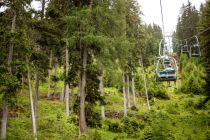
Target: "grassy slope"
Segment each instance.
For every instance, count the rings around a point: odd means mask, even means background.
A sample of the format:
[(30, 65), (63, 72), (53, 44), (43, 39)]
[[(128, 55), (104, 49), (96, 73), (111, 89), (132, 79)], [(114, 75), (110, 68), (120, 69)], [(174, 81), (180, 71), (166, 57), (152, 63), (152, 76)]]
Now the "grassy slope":
[[(168, 133), (172, 134), (175, 139), (181, 139), (203, 140), (207, 139), (207, 135), (210, 131), (209, 127), (210, 125), (210, 103), (206, 105), (206, 109), (198, 110), (193, 107), (205, 96), (188, 94), (174, 93), (174, 88), (169, 88), (167, 93), (171, 100), (151, 99), (151, 113), (148, 113), (144, 96), (137, 96), (137, 106), (140, 111), (129, 111), (129, 113), (143, 115), (151, 121), (146, 121), (144, 129), (141, 131), (138, 138), (132, 138), (128, 136), (124, 133), (113, 133), (107, 130), (107, 125), (99, 129), (92, 129), (90, 134), (89, 139), (95, 139), (91, 137), (92, 133), (99, 133), (102, 140), (110, 140), (114, 138), (125, 139), (142, 139), (144, 134), (149, 130), (152, 131), (153, 135), (161, 135), (160, 132)], [(48, 100), (44, 97), (47, 92), (47, 84), (42, 84), (40, 88), (40, 93), (38, 105), (38, 121), (37, 119), (38, 127), (38, 135), (39, 139), (48, 140), (78, 139), (76, 137), (78, 134), (78, 128), (73, 124), (72, 120), (74, 120), (75, 116), (66, 117), (64, 114), (64, 103), (57, 100)], [(16, 106), (10, 113), (8, 133), (8, 139), (16, 139), (27, 140), (32, 139), (31, 132), (31, 126), (30, 111), (29, 100), (28, 95), (26, 90), (23, 96), (18, 96)], [(108, 103), (105, 107), (106, 111), (110, 111), (123, 112), (123, 101), (122, 94), (117, 91), (116, 89), (105, 89), (106, 93), (106, 100)], [(59, 83), (59, 91), (61, 91), (61, 87), (62, 83)], [(99, 106), (95, 108), (99, 111)], [(118, 119), (113, 121), (119, 121)], [(161, 139), (158, 137), (155, 139)]]

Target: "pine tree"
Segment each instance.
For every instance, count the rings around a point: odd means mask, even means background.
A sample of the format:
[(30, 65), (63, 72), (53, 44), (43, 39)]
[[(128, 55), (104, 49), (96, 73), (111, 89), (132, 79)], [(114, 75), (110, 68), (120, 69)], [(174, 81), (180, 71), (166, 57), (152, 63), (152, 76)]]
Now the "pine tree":
[(209, 51), (210, 43), (210, 37), (209, 39), (210, 33), (210, 28), (209, 30), (210, 24), (210, 14), (209, 16), (210, 10), (210, 1), (208, 0), (206, 2), (201, 9), (201, 12), (199, 24), (199, 29), (201, 32), (204, 31), (200, 36), (200, 41), (203, 58), (203, 61), (205, 68), (207, 74), (205, 79), (206, 81), (205, 92), (208, 96), (208, 97), (203, 103), (205, 104), (210, 98), (210, 80), (209, 78), (210, 74), (210, 58), (209, 60), (210, 54), (210, 49)]

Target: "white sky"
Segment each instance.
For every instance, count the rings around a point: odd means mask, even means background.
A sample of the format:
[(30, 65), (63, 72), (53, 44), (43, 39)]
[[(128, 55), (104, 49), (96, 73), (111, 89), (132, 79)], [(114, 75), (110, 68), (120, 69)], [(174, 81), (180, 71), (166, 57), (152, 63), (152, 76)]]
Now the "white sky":
[[(164, 20), (164, 26), (166, 34), (168, 33), (166, 32), (172, 32), (175, 30), (178, 16), (180, 13), (180, 9), (183, 3), (186, 4), (188, 0), (166, 0), (162, 0), (162, 4)], [(138, 0), (138, 2), (141, 8), (141, 10), (143, 13), (143, 15), (141, 16), (144, 22), (148, 24), (151, 23), (151, 24), (154, 23), (158, 24), (162, 29), (161, 11), (160, 8), (160, 0)], [(205, 3), (206, 0), (189, 0), (195, 6), (198, 11), (201, 3)]]

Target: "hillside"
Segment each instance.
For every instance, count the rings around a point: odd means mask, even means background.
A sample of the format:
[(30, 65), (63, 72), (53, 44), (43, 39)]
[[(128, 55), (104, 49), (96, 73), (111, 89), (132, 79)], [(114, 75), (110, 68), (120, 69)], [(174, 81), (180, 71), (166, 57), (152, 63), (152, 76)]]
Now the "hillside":
[[(127, 140), (142, 139), (175, 139), (206, 140), (210, 138), (210, 128), (209, 130), (210, 122), (210, 101), (203, 109), (197, 109), (197, 106), (206, 96), (189, 94), (178, 93), (172, 87), (167, 89), (167, 95), (170, 99), (163, 99), (153, 98), (150, 100), (151, 108), (151, 112), (147, 112), (146, 101), (144, 94), (137, 95), (137, 108), (129, 109), (128, 113), (128, 117), (123, 117), (123, 96), (116, 88), (105, 88), (105, 96), (107, 104), (105, 105), (106, 115), (107, 116), (106, 120), (102, 122), (102, 125), (96, 128), (90, 128), (87, 136), (85, 136), (78, 138), (78, 118), (72, 111), (69, 117), (66, 116), (64, 112), (64, 104), (65, 103), (56, 98), (46, 99), (47, 88), (46, 87), (46, 83), (42, 83), (40, 89), (40, 94), (38, 104), (37, 121), (38, 139), (43, 140), (73, 140), (77, 139), (104, 140), (119, 140), (123, 139)], [(17, 103), (15, 103), (15, 107), (9, 112), (8, 135), (8, 140), (12, 140), (16, 139), (27, 140), (31, 139), (31, 121), (29, 107), (30, 109), (29, 99), (27, 91), (25, 90), (23, 95), (18, 95), (17, 99)], [(99, 104), (94, 108), (99, 114), (100, 112)], [(70, 102), (72, 108), (72, 99), (76, 96), (71, 94), (70, 97), (71, 101)], [(61, 91), (61, 87), (59, 87), (59, 91)]]

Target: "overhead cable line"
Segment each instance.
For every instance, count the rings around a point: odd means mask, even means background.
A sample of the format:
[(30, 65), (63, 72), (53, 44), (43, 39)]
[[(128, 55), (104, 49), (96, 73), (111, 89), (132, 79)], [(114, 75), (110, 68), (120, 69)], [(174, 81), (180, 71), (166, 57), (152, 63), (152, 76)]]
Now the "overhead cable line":
[(160, 4), (161, 12), (162, 24), (162, 31), (163, 37), (165, 32), (164, 29), (164, 21), (163, 14), (162, 5), (162, 1), (160, 0)]
[(208, 27), (202, 31), (197, 33), (196, 35), (191, 36), (191, 37), (180, 40), (179, 41), (189, 40), (195, 37), (196, 36), (198, 36), (202, 34), (210, 29), (210, 26)]

